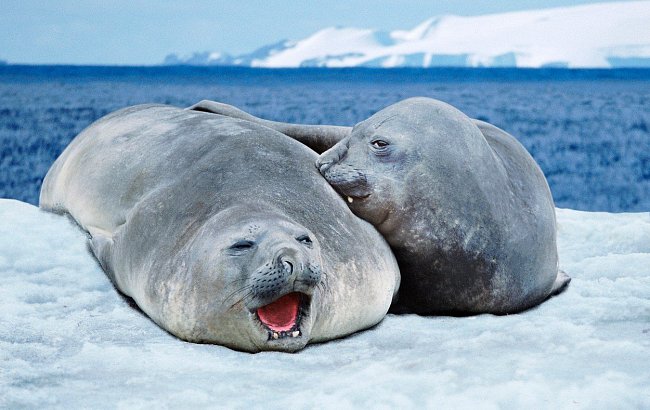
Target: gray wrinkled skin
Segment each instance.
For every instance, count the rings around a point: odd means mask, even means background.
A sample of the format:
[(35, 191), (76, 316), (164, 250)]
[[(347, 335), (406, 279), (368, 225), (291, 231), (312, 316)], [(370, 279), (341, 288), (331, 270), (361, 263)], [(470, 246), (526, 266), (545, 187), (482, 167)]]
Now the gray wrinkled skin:
[[(265, 350), (298, 351), (308, 343), (334, 339), (374, 325), (384, 317), (399, 285), (399, 270), (387, 244), (369, 224), (355, 217), (313, 166), (317, 154), (274, 130), (245, 121), (166, 106), (147, 105), (126, 108), (98, 120), (76, 137), (48, 171), (41, 191), (40, 206), (45, 210), (69, 214), (90, 234), (92, 251), (120, 291), (134, 299), (138, 306), (161, 327), (185, 341), (220, 344), (239, 350), (254, 352)], [(299, 336), (274, 339), (255, 313), (257, 309), (293, 291), (304, 295)]]
[(320, 152), (323, 146), (332, 148), (320, 155), (317, 165), (325, 178), (348, 201), (353, 213), (373, 224), (389, 243), (398, 261), (402, 277), (398, 303), (392, 307), (394, 311), (436, 314), (512, 313), (532, 307), (564, 288), (570, 280), (558, 267), (554, 203), (544, 175), (528, 152), (512, 136), (492, 125), (469, 118), (449, 105), (429, 98), (411, 98), (387, 107), (353, 128), (286, 124), (258, 119), (228, 105), (206, 101), (195, 104), (195, 109), (256, 121), (290, 136)]

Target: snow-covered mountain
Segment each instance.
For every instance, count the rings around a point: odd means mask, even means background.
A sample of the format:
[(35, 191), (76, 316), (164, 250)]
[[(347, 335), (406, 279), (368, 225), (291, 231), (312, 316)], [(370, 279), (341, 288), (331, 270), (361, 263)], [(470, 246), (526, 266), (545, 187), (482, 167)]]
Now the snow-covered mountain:
[(371, 67), (497, 66), (516, 67), (650, 67), (650, 1), (630, 1), (626, 2), (600, 3), (577, 6), (466, 17), (449, 15), (431, 18), (410, 30), (383, 31), (372, 29), (333, 27), (323, 29), (304, 39), (296, 41), (284, 41), (261, 48), (251, 53), (237, 56), (211, 52), (197, 53), (187, 57), (179, 57), (173, 54), (166, 57), (164, 64), (225, 65), (239, 65), (259, 67), (302, 67), (309, 66), (342, 67), (360, 66)]

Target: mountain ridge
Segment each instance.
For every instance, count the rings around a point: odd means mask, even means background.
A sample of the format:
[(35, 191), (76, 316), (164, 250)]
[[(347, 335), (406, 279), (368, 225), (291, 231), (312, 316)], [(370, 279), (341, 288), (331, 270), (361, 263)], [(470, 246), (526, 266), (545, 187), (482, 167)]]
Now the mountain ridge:
[(627, 1), (583, 5), (472, 16), (441, 15), (427, 19), (410, 30), (384, 30), (349, 27), (326, 27), (305, 38), (297, 40), (284, 40), (261, 47), (252, 52), (236, 56), (218, 52), (198, 52), (184, 58), (170, 53), (162, 64), (222, 65), (280, 68), (285, 67), (435, 67), (443, 66), (462, 67), (528, 67), (532, 68), (551, 67), (588, 68), (650, 67), (650, 1)]

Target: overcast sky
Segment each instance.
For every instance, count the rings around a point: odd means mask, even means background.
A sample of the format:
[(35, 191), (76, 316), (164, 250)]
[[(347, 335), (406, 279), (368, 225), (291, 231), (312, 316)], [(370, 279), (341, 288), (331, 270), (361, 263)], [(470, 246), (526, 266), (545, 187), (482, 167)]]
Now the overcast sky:
[(189, 54), (196, 51), (224, 51), (235, 54), (251, 51), (261, 46), (282, 40), (303, 38), (324, 27), (339, 25), (390, 30), (411, 28), (430, 17), (446, 14), (476, 15), (518, 10), (543, 8), (600, 2), (595, 0), (345, 0), (338, 1), (280, 0), (239, 1), (235, 0), (176, 0), (52, 0), (2, 0), (0, 11), (0, 59), (15, 63), (42, 64), (91, 64), (148, 65), (160, 63), (168, 53)]

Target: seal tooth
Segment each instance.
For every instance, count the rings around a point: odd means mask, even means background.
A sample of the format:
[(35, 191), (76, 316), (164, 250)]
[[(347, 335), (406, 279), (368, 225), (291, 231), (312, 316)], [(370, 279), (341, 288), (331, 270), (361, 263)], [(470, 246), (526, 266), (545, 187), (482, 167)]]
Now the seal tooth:
[(293, 331), (291, 335), (293, 336), (291, 337), (295, 337), (294, 338), (299, 336), (300, 335), (300, 331), (296, 330), (297, 331)]
[(353, 203), (353, 198), (348, 196), (347, 199), (347, 200), (349, 203)]
[(273, 332), (273, 339), (278, 339), (279, 335), (277, 332)]

